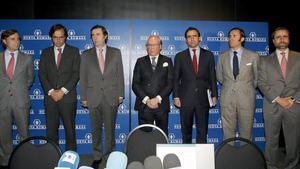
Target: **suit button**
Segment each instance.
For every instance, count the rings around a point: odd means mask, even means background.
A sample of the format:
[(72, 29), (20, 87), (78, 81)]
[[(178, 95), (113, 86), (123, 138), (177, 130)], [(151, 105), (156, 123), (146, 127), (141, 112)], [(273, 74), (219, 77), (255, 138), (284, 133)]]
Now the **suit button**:
[(12, 92), (10, 95), (11, 96), (13, 96)]
[(11, 91), (12, 90), (8, 90), (9, 94)]
[(195, 92), (198, 92), (198, 88), (195, 88)]
[(151, 86), (150, 82), (149, 84), (148, 82), (147, 86)]
[(9, 83), (12, 84), (11, 80)]

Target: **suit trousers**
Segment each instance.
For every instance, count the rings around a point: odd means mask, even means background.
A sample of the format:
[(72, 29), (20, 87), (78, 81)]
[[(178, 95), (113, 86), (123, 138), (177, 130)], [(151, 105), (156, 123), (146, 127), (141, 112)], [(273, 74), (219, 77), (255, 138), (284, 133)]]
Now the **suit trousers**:
[(12, 123), (14, 119), (15, 124), (16, 124), (19, 137), (19, 141), (21, 141), (25, 139), (29, 136), (28, 126), (29, 120), (29, 108), (19, 107), (15, 105), (15, 101), (12, 97), (7, 99), (11, 100), (9, 102), (9, 103), (5, 109), (1, 110), (0, 111), (0, 165), (8, 165), (9, 158), (13, 150), (12, 131)]
[(192, 143), (192, 129), (194, 120), (194, 116), (195, 116), (196, 130), (196, 143), (206, 143), (207, 141), (208, 120), (208, 117), (209, 107), (207, 107), (199, 105), (196, 105), (192, 106), (183, 106), (180, 108), (181, 128), (183, 140), (183, 143)]
[(279, 138), (281, 126), (282, 126), (285, 142), (286, 155), (285, 160), (285, 169), (292, 169), (296, 168), (297, 163), (299, 163), (299, 144), (300, 140), (299, 137), (300, 131), (299, 127), (294, 127), (299, 125), (300, 121), (300, 114), (299, 112), (300, 108), (300, 104), (295, 103), (289, 110), (285, 110), (278, 106), (274, 108), (274, 112), (264, 112), (265, 132), (266, 143), (265, 148), (265, 157), (269, 168), (278, 168), (278, 161), (280, 161), (279, 150)]
[(76, 102), (66, 103), (59, 101), (55, 103), (46, 104), (45, 108), (46, 112), (46, 125), (47, 129), (46, 129), (48, 137), (58, 144), (59, 142), (59, 136), (58, 138), (59, 133), (58, 131), (60, 123), (60, 118), (62, 119), (63, 127), (64, 125), (65, 133), (66, 145), (65, 150), (71, 150), (76, 151), (76, 146), (75, 127), (76, 107)]
[[(93, 108), (89, 108), (89, 111), (91, 123), (92, 132), (93, 150), (93, 156), (94, 160), (99, 160), (104, 157), (106, 158), (114, 149), (115, 147), (115, 127), (117, 114), (118, 106), (113, 106), (104, 99), (101, 99), (101, 102), (97, 107)], [(102, 139), (103, 133), (102, 135), (103, 130), (103, 126), (104, 124), (105, 132), (105, 145), (103, 145), (103, 137)]]
[(154, 121), (156, 126), (157, 126), (165, 132), (166, 136), (168, 136), (168, 112), (164, 112), (161, 108), (153, 109), (152, 109), (145, 105), (145, 108), (139, 111), (138, 115), (139, 125), (146, 124), (154, 124)]

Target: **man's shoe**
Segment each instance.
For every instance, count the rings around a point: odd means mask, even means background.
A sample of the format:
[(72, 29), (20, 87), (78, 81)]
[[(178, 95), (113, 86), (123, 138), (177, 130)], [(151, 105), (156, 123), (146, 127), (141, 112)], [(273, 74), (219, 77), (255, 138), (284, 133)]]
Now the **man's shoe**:
[(97, 169), (99, 168), (99, 164), (100, 164), (102, 160), (101, 159), (99, 160), (94, 160), (91, 166), (92, 168)]

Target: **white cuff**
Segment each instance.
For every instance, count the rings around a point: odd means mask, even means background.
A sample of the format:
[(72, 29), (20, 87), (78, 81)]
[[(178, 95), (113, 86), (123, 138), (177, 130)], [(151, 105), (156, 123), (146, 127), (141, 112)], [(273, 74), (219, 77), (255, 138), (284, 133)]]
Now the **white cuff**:
[(47, 94), (48, 94), (49, 97), (51, 94), (54, 90), (55, 89), (50, 89), (52, 90), (49, 90)]
[(147, 104), (147, 100), (149, 100), (149, 97), (147, 96), (146, 95), (142, 101), (144, 104)]
[(159, 101), (160, 105), (161, 104), (162, 98), (160, 95), (157, 95), (156, 97)]
[(278, 98), (280, 98), (278, 95), (272, 102), (272, 103), (276, 103)]
[(62, 87), (61, 90), (65, 93), (63, 94), (67, 94), (69, 92), (66, 88)]

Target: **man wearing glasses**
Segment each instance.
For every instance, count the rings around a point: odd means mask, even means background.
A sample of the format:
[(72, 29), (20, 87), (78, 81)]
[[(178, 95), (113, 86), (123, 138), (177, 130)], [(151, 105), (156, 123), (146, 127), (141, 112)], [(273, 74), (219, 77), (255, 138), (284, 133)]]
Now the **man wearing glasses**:
[(164, 131), (167, 136), (168, 134), (168, 114), (170, 110), (169, 97), (172, 90), (173, 76), (173, 65), (172, 60), (168, 57), (160, 54), (162, 47), (162, 42), (158, 36), (152, 35), (148, 38), (146, 46), (148, 55), (138, 59), (135, 65), (133, 79), (133, 84), (132, 88), (136, 96), (135, 109), (138, 113), (139, 124), (155, 124)]
[(53, 46), (43, 49), (40, 60), (39, 67), (39, 78), (43, 87), (45, 95), (44, 99), (46, 119), (47, 135), (50, 138), (58, 144), (58, 130), (60, 122), (61, 117), (65, 131), (66, 146), (65, 149), (70, 150), (76, 151), (75, 125), (76, 107), (77, 97), (76, 90), (76, 86), (79, 79), (80, 58), (79, 49), (75, 47), (69, 45), (65, 43), (68, 35), (67, 30), (64, 26), (60, 24), (56, 24), (51, 27), (49, 34), (53, 42)]

